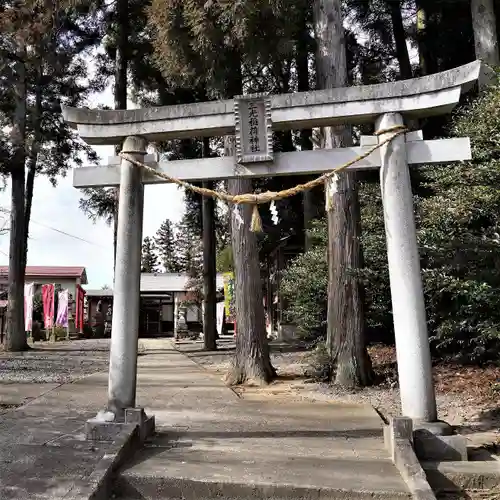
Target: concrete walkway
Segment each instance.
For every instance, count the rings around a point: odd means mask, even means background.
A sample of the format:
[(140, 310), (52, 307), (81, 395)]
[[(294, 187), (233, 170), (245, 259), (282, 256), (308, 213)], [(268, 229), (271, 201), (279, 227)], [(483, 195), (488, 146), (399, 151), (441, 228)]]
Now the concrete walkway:
[[(140, 340), (138, 403), (157, 418), (158, 433), (121, 472), (116, 484), (116, 495), (122, 498), (206, 499), (217, 498), (291, 498), (310, 499), (357, 498), (409, 498), (406, 487), (383, 448), (381, 420), (371, 407), (315, 403), (258, 402), (242, 400), (219, 379), (176, 350), (170, 341)], [(0, 383), (0, 404), (25, 404), (0, 413), (0, 499), (53, 500), (69, 499), (84, 479), (90, 475), (110, 445), (85, 442), (83, 432), (84, 422), (105, 405), (107, 394), (107, 372), (100, 372), (63, 384)], [(72, 345), (57, 347), (71, 354)]]
[(117, 485), (117, 495), (122, 498), (210, 499), (215, 498), (297, 498), (303, 499), (364, 498), (410, 498), (406, 486), (384, 450), (381, 419), (371, 407), (344, 404), (267, 402), (242, 400), (215, 375), (206, 371), (185, 355), (175, 350), (169, 341), (147, 341), (148, 356), (139, 357), (139, 379), (138, 404), (144, 404), (157, 418), (158, 433), (121, 473)]
[(40, 500), (65, 498), (80, 480), (89, 475), (106, 450), (107, 445), (90, 443), (84, 440), (83, 427), (86, 420), (95, 414), (97, 409), (103, 406), (106, 400), (107, 375), (103, 372), (83, 378), (75, 382), (61, 385), (41, 384), (0, 384), (0, 399), (8, 404), (22, 403), (27, 398), (34, 398), (26, 404), (6, 412), (0, 415), (0, 499)]

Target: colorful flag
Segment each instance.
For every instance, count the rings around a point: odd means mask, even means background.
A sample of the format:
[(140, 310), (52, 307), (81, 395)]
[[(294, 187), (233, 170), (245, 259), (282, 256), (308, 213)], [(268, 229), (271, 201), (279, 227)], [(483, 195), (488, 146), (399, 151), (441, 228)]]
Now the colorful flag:
[(65, 289), (58, 293), (58, 309), (57, 314), (56, 325), (66, 328), (68, 327), (68, 322), (69, 300), (69, 290)]
[(226, 318), (233, 318), (234, 314), (234, 273), (228, 272), (223, 274), (224, 290), (224, 294), (225, 314)]
[(75, 316), (75, 329), (81, 333), (83, 332), (84, 316), (84, 304), (85, 292), (80, 285), (76, 285), (76, 298), (75, 303), (76, 307)]
[(42, 299), (43, 307), (44, 325), (46, 329), (52, 328), (54, 324), (54, 304), (55, 284), (46, 284), (42, 286)]
[(223, 332), (224, 320), (225, 306), (224, 302), (218, 302), (216, 305), (216, 325), (217, 331), (220, 336)]
[(24, 301), (25, 323), (25, 331), (28, 332), (32, 331), (33, 302), (34, 298), (34, 283), (27, 283), (24, 287)]

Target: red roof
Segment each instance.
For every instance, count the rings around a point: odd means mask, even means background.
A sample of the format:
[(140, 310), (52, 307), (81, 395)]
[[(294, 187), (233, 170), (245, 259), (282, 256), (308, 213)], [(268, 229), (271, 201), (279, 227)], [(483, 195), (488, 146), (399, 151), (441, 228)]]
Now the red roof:
[[(58, 278), (81, 278), (81, 284), (87, 284), (86, 267), (57, 266), (26, 266), (26, 278), (31, 278), (42, 277), (47, 278), (51, 277)], [(0, 274), (8, 274), (8, 266), (0, 266)]]

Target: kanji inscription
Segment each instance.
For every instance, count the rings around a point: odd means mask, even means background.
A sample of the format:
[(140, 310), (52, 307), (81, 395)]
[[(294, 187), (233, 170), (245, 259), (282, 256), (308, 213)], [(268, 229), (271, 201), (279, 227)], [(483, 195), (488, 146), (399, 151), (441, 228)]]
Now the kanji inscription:
[(236, 155), (238, 163), (244, 163), (265, 162), (273, 160), (272, 136), (272, 127), (270, 113), (271, 107), (271, 103), (269, 98), (265, 96), (255, 95), (236, 98), (235, 102)]

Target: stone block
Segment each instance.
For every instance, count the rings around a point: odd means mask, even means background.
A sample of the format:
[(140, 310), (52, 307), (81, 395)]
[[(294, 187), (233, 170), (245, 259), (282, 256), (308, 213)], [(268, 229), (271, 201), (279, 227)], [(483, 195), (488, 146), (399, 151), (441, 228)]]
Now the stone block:
[(155, 431), (155, 419), (154, 414), (153, 416), (147, 417), (143, 424), (139, 429), (139, 433), (141, 442), (143, 442), (149, 437), (153, 435)]
[(417, 457), (422, 461), (468, 461), (467, 448), (467, 442), (465, 437), (460, 435), (444, 436), (436, 435), (426, 430), (420, 429), (414, 432), (414, 446)]
[(454, 434), (453, 429), (447, 422), (441, 421), (437, 421), (435, 422), (414, 422), (413, 426), (414, 432), (422, 430), (428, 431), (434, 435), (443, 436), (450, 436)]
[(112, 412), (101, 412), (94, 418), (87, 421), (85, 425), (85, 435), (88, 440), (103, 441), (114, 441), (120, 433), (127, 429), (131, 429), (138, 428), (140, 441), (142, 442), (155, 432), (155, 420), (154, 416), (148, 417), (142, 408), (130, 408), (125, 410), (125, 422), (119, 422), (110, 420)]
[(386, 448), (389, 452), (393, 461), (395, 460), (395, 446), (397, 440), (406, 440), (410, 445), (413, 441), (413, 423), (411, 419), (406, 417), (396, 417), (391, 419), (388, 425), (384, 427), (384, 443)]
[(147, 418), (143, 408), (129, 408), (125, 409), (125, 423), (131, 423), (135, 424), (142, 425)]
[(413, 437), (413, 423), (411, 418), (405, 417), (396, 417), (391, 419), (389, 426), (391, 429), (391, 431), (396, 439), (405, 439), (412, 443)]
[(133, 428), (135, 424), (129, 424), (113, 422), (104, 422), (98, 419), (89, 419), (85, 425), (85, 434), (87, 440), (100, 441), (114, 441), (122, 431), (128, 427)]

